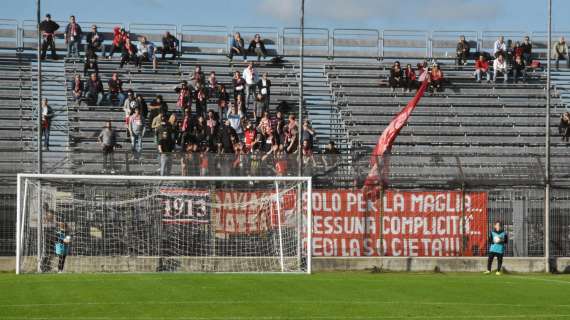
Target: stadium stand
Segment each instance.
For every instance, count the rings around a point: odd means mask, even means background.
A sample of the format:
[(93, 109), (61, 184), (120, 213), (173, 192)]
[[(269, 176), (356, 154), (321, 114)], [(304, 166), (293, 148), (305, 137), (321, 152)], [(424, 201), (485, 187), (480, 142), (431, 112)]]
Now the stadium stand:
[[(392, 175), (410, 182), (420, 176), (454, 176), (459, 158), (477, 178), (512, 177), (540, 180), (540, 168), (545, 146), (544, 124), (545, 76), (541, 69), (529, 72), (528, 83), (480, 84), (474, 82), (472, 63), (459, 67), (454, 64), (457, 38), (464, 34), (473, 52), (490, 51), (498, 35), (514, 40), (530, 35), (535, 56), (543, 65), (547, 53), (544, 33), (477, 31), (453, 32), (449, 31), (306, 28), (305, 32), (304, 115), (310, 119), (317, 133), (313, 152), (320, 153), (329, 141), (334, 141), (343, 154), (343, 166), (337, 168), (335, 183), (359, 184), (354, 177), (366, 175), (367, 156), (382, 129), (411, 97), (413, 93), (391, 92), (387, 82), (390, 64), (395, 60), (414, 63), (436, 58), (450, 82), (443, 92), (425, 96), (397, 140), (393, 150)], [(175, 107), (177, 96), (173, 89), (182, 80), (189, 80), (195, 66), (200, 65), (205, 75), (214, 70), (220, 82), (226, 84), (231, 94), (231, 78), (234, 70), (242, 71), (246, 65), (239, 56), (230, 63), (227, 58), (229, 41), (235, 32), (240, 32), (247, 45), (255, 34), (260, 33), (270, 56), (255, 66), (260, 73), (267, 71), (273, 84), (270, 110), (274, 113), (280, 101), (287, 101), (296, 110), (298, 95), (300, 29), (257, 28), (245, 27), (128, 24), (95, 22), (104, 38), (104, 54), (108, 55), (112, 45), (114, 27), (120, 25), (131, 32), (130, 37), (136, 43), (141, 35), (161, 46), (161, 36), (167, 31), (178, 37), (181, 56), (171, 63), (161, 61), (155, 74), (147, 63), (140, 72), (131, 65), (119, 68), (119, 51), (113, 60), (99, 58), (99, 72), (105, 88), (112, 73), (118, 72), (127, 89), (143, 95), (148, 104), (156, 95), (162, 95), (172, 111)], [(57, 114), (52, 132), (55, 147), (44, 153), (44, 172), (81, 173), (101, 173), (102, 159), (100, 147), (96, 144), (97, 136), (106, 120), (111, 120), (118, 131), (121, 148), (115, 153), (116, 173), (155, 174), (159, 164), (153, 136), (148, 129), (143, 144), (143, 159), (133, 161), (126, 134), (122, 107), (75, 105), (70, 89), (74, 74), (83, 73), (83, 60), (64, 59), (53, 62), (48, 60), (43, 66), (44, 94), (49, 98)], [(0, 20), (0, 150), (4, 155), (0, 161), (2, 178), (13, 183), (15, 172), (33, 172), (35, 168), (36, 132), (34, 86), (36, 68), (34, 52), (37, 42), (34, 21)], [(560, 114), (567, 103), (568, 71), (564, 69), (554, 74), (555, 88), (552, 104), (551, 133), (555, 136)], [(569, 170), (566, 159), (569, 155), (567, 144), (552, 137), (553, 172), (562, 178)], [(65, 50), (62, 35), (55, 35), (58, 53), (62, 58)], [(88, 31), (93, 23), (79, 20), (84, 31)], [(320, 163), (322, 176), (335, 176)], [(207, 108), (218, 109), (211, 99)], [(177, 160), (172, 173), (179, 172)], [(271, 60), (279, 55), (283, 61)], [(67, 24), (60, 21), (61, 29)]]

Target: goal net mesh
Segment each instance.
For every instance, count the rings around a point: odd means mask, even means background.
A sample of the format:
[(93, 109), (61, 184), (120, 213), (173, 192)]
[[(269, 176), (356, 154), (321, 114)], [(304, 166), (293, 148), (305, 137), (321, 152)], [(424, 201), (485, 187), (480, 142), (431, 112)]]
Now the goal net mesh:
[(50, 272), (288, 272), (307, 272), (307, 258), (305, 244), (307, 215), (302, 195), (306, 190), (307, 181), (254, 181), (238, 181), (226, 180), (204, 181), (134, 180), (109, 178), (105, 180), (24, 178), (20, 183), (19, 244), (19, 272), (27, 273)]

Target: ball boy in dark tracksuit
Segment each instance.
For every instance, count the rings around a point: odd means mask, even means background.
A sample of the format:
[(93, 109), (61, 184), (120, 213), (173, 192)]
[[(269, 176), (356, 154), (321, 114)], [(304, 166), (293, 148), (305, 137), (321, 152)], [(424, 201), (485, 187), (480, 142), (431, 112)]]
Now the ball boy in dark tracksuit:
[(489, 241), (490, 245), (488, 258), (487, 271), (485, 271), (485, 274), (490, 274), (493, 261), (495, 256), (497, 257), (498, 267), (495, 275), (501, 275), (501, 271), (503, 258), (506, 248), (506, 244), (508, 243), (508, 236), (501, 223), (501, 222), (496, 221), (493, 228), (489, 236)]

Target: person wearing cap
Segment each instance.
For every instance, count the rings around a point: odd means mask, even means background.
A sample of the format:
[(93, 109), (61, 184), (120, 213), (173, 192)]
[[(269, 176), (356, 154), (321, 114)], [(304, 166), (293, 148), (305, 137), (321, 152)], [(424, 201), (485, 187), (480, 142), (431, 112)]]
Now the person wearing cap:
[(91, 32), (88, 33), (86, 37), (86, 43), (87, 47), (86, 54), (89, 52), (93, 54), (98, 51), (101, 51), (104, 57), (103, 43), (104, 39), (103, 34), (99, 33), (95, 24), (94, 23), (91, 27)]
[(79, 44), (81, 43), (82, 31), (80, 25), (76, 21), (75, 15), (71, 15), (69, 19), (69, 23), (66, 28), (64, 36), (65, 42), (67, 46), (67, 57), (74, 57), (79, 58)]
[(45, 59), (48, 47), (50, 47), (51, 53), (51, 57), (53, 60), (57, 60), (56, 50), (54, 38), (55, 32), (59, 29), (59, 25), (55, 21), (51, 20), (51, 14), (46, 14), (45, 20), (40, 23), (39, 28), (42, 33), (42, 39), (43, 37), (41, 48), (41, 60)]

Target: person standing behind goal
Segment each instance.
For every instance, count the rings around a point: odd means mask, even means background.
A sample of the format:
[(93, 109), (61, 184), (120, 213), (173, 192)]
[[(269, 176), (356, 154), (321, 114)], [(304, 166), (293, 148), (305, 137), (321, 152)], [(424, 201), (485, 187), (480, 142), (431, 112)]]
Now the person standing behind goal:
[(496, 221), (493, 228), (489, 236), (489, 243), (491, 243), (489, 250), (487, 269), (484, 273), (486, 274), (490, 274), (494, 257), (497, 257), (498, 266), (497, 267), (496, 275), (501, 275), (502, 264), (503, 260), (503, 256), (506, 250), (506, 245), (508, 242), (508, 236), (506, 232), (503, 228), (502, 222)]

